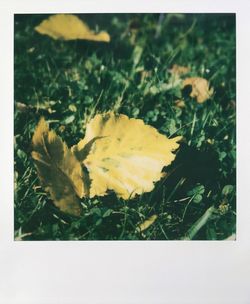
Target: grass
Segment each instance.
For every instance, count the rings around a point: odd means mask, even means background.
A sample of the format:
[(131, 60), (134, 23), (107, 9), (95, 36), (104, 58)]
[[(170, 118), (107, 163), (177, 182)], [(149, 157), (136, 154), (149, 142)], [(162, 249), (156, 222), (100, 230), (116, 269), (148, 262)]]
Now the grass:
[[(228, 14), (118, 14), (80, 15), (93, 29), (106, 30), (111, 34), (111, 42), (106, 44), (86, 41), (56, 41), (35, 32), (34, 29), (47, 15), (15, 15), (15, 65), (14, 70), (15, 92), (15, 236), (17, 240), (177, 240), (186, 239), (209, 240), (222, 240), (234, 234), (236, 229), (236, 116), (235, 37), (235, 16)], [(183, 135), (184, 140), (172, 165), (165, 169), (171, 174), (156, 184), (154, 190), (128, 201), (120, 200), (112, 193), (106, 197), (82, 200), (84, 215), (78, 218), (60, 212), (53, 204), (49, 197), (40, 186), (31, 156), (31, 140), (35, 127), (42, 115), (50, 122), (50, 126), (71, 146), (83, 138), (87, 121), (96, 113), (113, 110), (142, 120), (151, 125), (167, 136)], [(169, 70), (175, 63), (191, 68), (187, 76), (197, 76), (206, 78), (214, 89), (213, 97), (200, 105), (189, 96), (190, 88), (183, 90), (179, 86), (170, 88), (165, 85), (171, 82)], [(158, 217), (149, 228), (142, 232), (137, 227), (155, 213)], [(185, 108), (180, 108), (174, 102), (179, 99), (185, 100)]]

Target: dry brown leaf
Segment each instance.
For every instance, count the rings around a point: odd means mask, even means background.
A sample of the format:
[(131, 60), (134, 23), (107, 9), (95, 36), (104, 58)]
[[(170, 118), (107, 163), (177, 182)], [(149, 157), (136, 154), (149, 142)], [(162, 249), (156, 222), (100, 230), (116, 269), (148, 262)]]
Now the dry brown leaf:
[(81, 207), (79, 199), (86, 195), (87, 193), (86, 187), (84, 181), (86, 180), (81, 165), (74, 155), (68, 147), (54, 131), (50, 131), (48, 125), (43, 118), (39, 122), (32, 139), (33, 148), (32, 155), (35, 162), (39, 178), (46, 191), (50, 193), (51, 198), (56, 206), (61, 209), (61, 211), (78, 216), (81, 214)]
[(180, 66), (176, 64), (174, 64), (170, 70), (169, 70), (172, 75), (179, 76), (186, 74), (190, 71), (190, 68), (189, 67), (181, 66)]
[(183, 82), (183, 88), (189, 85), (193, 86), (192, 87), (192, 90), (190, 94), (190, 97), (195, 98), (199, 104), (204, 102), (211, 97), (214, 91), (213, 88), (210, 88), (209, 85), (208, 81), (206, 79), (199, 77), (188, 77), (190, 78), (186, 78)]
[(77, 39), (94, 41), (109, 42), (110, 38), (109, 34), (105, 31), (100, 31), (102, 32), (96, 34), (89, 28), (87, 24), (82, 21), (81, 19), (74, 15), (66, 14), (51, 15), (48, 19), (42, 21), (39, 25), (34, 28), (39, 34), (47, 35), (56, 40), (58, 39), (67, 40), (75, 40)]

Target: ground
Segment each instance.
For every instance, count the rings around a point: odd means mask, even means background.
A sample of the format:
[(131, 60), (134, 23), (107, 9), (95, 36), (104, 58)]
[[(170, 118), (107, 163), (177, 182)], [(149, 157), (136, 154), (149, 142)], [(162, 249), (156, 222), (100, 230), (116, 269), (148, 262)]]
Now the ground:
[[(236, 107), (235, 16), (230, 14), (100, 14), (96, 15), (78, 15), (95, 31), (105, 30), (111, 35), (110, 43), (78, 40), (70, 41), (54, 40), (47, 36), (38, 34), (34, 29), (48, 15), (16, 15), (14, 39), (14, 89), (15, 109), (14, 113), (15, 135), (14, 149), (15, 153), (15, 240), (179, 240), (186, 239), (209, 240), (223, 240), (236, 233)], [(85, 213), (80, 217), (69, 216), (55, 207), (48, 194), (41, 187), (31, 155), (32, 147), (31, 142), (35, 127), (42, 115), (70, 147), (83, 138), (87, 122), (95, 115), (110, 110), (140, 119), (168, 137), (183, 136), (183, 140), (173, 163), (164, 170), (169, 174), (156, 184), (154, 190), (130, 200), (118, 199), (113, 192), (107, 196), (81, 199)], [(172, 85), (171, 69), (175, 64), (189, 68), (185, 77), (201, 77), (208, 80), (213, 92), (208, 100), (202, 103), (190, 96), (191, 86)], [(139, 226), (154, 215), (155, 222), (142, 232)]]

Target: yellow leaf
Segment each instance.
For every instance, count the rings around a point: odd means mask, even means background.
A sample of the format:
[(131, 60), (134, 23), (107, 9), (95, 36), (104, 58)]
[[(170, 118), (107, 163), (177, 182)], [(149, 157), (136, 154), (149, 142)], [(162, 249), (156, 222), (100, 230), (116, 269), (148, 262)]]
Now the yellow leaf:
[(142, 232), (147, 229), (154, 223), (157, 218), (157, 215), (153, 215), (150, 217), (138, 226), (136, 230), (139, 232)]
[(36, 31), (41, 34), (47, 35), (56, 40), (58, 39), (67, 40), (74, 40), (79, 39), (86, 40), (95, 41), (110, 42), (110, 37), (107, 32), (103, 31), (97, 34), (90, 30), (87, 24), (85, 23), (75, 15), (65, 14), (59, 14), (57, 15), (51, 15), (48, 19), (44, 20), (37, 26), (35, 28)]
[(203, 78), (199, 77), (189, 77), (191, 78), (186, 78), (183, 82), (183, 87), (190, 85), (192, 86), (192, 90), (190, 94), (190, 97), (195, 98), (199, 104), (204, 102), (211, 97), (214, 91), (213, 88), (209, 88), (209, 84), (207, 80)]
[(178, 141), (182, 138), (180, 136), (170, 139), (160, 133), (152, 127), (144, 124), (143, 120), (137, 119), (130, 119), (125, 115), (117, 115), (112, 112), (97, 115), (87, 124), (85, 138), (72, 148), (79, 161), (83, 163), (88, 170), (91, 182), (90, 193), (90, 197), (106, 195), (108, 190), (114, 191), (118, 197), (125, 199), (133, 198), (136, 194), (140, 194), (153, 190), (155, 181), (161, 180), (163, 167), (169, 165), (174, 159), (176, 155), (172, 153), (179, 147)]
[(79, 197), (81, 198), (87, 194), (87, 188), (84, 182), (86, 180), (80, 163), (62, 140), (54, 131), (50, 131), (48, 125), (43, 118), (39, 122), (32, 139), (33, 148), (32, 155), (35, 162), (39, 178), (46, 191), (50, 193), (51, 198), (56, 206), (60, 208), (64, 212), (78, 216), (81, 212), (81, 207)]

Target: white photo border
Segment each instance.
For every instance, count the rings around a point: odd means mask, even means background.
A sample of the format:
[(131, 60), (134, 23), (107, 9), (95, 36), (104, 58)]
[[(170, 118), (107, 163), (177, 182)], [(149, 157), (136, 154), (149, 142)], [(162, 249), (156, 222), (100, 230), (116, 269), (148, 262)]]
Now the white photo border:
[[(250, 0), (237, 0), (198, 1), (194, 0), (162, 1), (132, 0), (122, 1), (88, 0), (54, 1), (10, 0), (0, 2), (0, 17), (1, 45), (0, 50), (1, 82), (1, 91), (0, 132), (2, 140), (1, 155), (3, 155), (0, 175), (0, 303), (7, 304), (122, 304), (128, 303), (145, 304), (186, 303), (245, 304), (250, 303), (250, 202), (248, 193), (250, 177), (250, 139), (248, 126), (250, 111), (250, 89), (249, 80), (250, 62), (249, 58), (250, 50), (249, 34), (250, 30)], [(13, 179), (13, 139), (14, 121), (13, 117), (14, 101), (13, 72), (13, 23), (15, 13), (60, 13), (58, 12), (77, 13), (144, 13), (171, 12), (194, 13), (236, 13), (237, 31), (237, 216), (237, 241), (231, 241), (125, 241), (52, 241), (14, 242)]]

